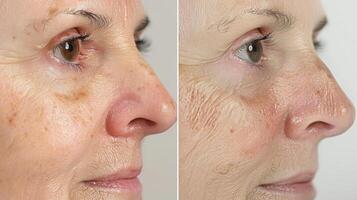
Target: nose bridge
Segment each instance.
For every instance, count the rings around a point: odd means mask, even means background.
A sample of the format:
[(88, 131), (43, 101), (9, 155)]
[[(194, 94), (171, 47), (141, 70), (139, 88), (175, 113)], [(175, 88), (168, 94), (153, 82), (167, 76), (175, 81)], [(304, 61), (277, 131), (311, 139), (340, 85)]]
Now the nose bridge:
[(299, 85), (296, 94), (291, 101), (289, 115), (286, 126), (286, 131), (288, 135), (294, 138), (307, 137), (313, 135), (317, 135), (321, 138), (334, 136), (342, 133), (348, 129), (353, 123), (355, 112), (354, 107), (340, 87), (327, 67), (318, 57), (314, 57), (313, 59), (305, 63), (299, 63), (304, 65), (301, 69), (302, 73), (300, 78), (296, 79), (296, 85)]
[[(129, 137), (140, 133), (145, 135), (162, 132), (171, 126), (174, 122), (176, 118), (176, 110), (173, 102), (167, 91), (163, 87), (153, 71), (140, 56), (135, 58), (132, 57), (125, 62), (126, 68), (127, 69), (118, 71), (116, 75), (118, 78), (115, 79), (118, 86), (115, 97), (108, 113), (106, 121), (106, 129), (109, 134), (116, 137), (120, 136), (125, 137)], [(124, 92), (119, 90), (126, 90)]]

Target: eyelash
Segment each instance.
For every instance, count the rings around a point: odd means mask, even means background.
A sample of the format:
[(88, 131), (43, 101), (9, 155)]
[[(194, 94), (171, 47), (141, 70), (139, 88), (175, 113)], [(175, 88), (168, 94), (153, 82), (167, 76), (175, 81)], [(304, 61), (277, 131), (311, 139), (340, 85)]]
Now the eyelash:
[(135, 40), (135, 42), (137, 49), (141, 52), (147, 52), (149, 49), (151, 45), (151, 43), (148, 39), (144, 38), (143, 39), (139, 39)]
[(323, 49), (324, 47), (324, 42), (322, 41), (316, 40), (318, 41), (314, 41), (313, 43), (316, 50), (319, 51)]

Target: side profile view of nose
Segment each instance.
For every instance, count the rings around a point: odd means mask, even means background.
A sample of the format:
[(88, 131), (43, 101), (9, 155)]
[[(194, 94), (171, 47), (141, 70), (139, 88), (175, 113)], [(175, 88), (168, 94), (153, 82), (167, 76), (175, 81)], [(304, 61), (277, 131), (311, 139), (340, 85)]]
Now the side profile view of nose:
[(130, 137), (131, 135), (140, 133), (145, 135), (163, 132), (171, 126), (176, 120), (176, 108), (172, 99), (168, 93), (163, 87), (155, 75), (147, 70), (151, 70), (146, 67), (139, 66), (137, 69), (136, 76), (138, 81), (128, 89), (128, 92), (120, 95), (117, 99), (115, 99), (108, 113), (106, 120), (106, 127), (108, 134), (109, 134), (115, 137)]
[(352, 104), (335, 80), (325, 65), (317, 56), (313, 65), (304, 66), (305, 70), (308, 72), (300, 77), (299, 78), (296, 84), (302, 92), (297, 92), (298, 96), (290, 95), (294, 99), (293, 104), (290, 105), (290, 109), (286, 124), (286, 134), (292, 138), (304, 138), (318, 135), (320, 139), (338, 135), (346, 131), (353, 123), (355, 116), (355, 110)]

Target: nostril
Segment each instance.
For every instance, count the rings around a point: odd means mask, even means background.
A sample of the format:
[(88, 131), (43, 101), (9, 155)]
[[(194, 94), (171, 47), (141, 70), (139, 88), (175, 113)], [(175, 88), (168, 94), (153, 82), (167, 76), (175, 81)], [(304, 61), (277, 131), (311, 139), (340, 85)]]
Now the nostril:
[(312, 123), (307, 127), (307, 131), (311, 131), (315, 130), (322, 131), (328, 131), (333, 129), (334, 127), (333, 125), (322, 121), (319, 121)]
[(143, 118), (136, 118), (129, 122), (128, 126), (130, 127), (143, 128), (147, 128), (154, 127), (156, 126), (156, 122), (154, 122), (154, 121)]

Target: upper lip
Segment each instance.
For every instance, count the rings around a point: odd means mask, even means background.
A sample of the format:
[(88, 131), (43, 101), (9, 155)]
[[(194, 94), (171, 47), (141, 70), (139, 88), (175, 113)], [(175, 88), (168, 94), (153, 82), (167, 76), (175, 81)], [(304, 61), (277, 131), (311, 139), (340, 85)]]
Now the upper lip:
[(316, 172), (303, 172), (305, 173), (300, 173), (296, 175), (291, 176), (288, 178), (283, 178), (278, 181), (275, 181), (271, 183), (261, 185), (264, 187), (264, 186), (277, 185), (292, 185), (297, 184), (310, 183), (314, 179), (315, 173)]

